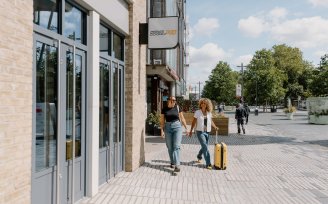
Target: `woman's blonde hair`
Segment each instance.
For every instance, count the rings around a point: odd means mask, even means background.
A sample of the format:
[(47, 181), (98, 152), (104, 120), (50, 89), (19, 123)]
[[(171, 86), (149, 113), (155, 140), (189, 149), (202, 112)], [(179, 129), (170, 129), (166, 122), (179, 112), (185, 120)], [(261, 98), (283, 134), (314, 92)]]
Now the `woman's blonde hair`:
[(207, 98), (201, 98), (199, 101), (199, 109), (201, 109), (201, 104), (204, 103), (206, 104), (206, 111), (208, 112), (212, 112), (213, 108), (213, 106), (211, 100)]

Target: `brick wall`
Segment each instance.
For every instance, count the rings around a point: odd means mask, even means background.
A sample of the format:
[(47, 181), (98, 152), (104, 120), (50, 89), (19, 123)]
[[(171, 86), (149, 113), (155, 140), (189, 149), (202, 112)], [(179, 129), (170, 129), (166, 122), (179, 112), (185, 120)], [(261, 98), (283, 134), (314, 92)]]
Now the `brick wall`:
[(32, 71), (33, 19), (33, 0), (0, 0), (0, 20), (1, 24), (0, 29), (0, 203), (12, 204), (21, 203), (31, 203), (31, 166), (32, 134)]
[(129, 35), (126, 40), (126, 74), (125, 79), (126, 85), (125, 89), (126, 91), (125, 95), (126, 105), (126, 119), (125, 123), (126, 127), (125, 134), (126, 138), (125, 145), (125, 171), (133, 171), (145, 162), (145, 157), (144, 149), (145, 135), (146, 102), (146, 45), (139, 45), (139, 23), (146, 23), (146, 1), (134, 1), (134, 4), (129, 5)]

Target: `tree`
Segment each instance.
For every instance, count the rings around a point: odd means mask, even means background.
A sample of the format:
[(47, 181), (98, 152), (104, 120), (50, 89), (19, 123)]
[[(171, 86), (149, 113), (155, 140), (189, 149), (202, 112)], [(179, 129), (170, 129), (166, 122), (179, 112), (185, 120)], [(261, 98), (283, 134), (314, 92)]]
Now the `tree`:
[(306, 71), (310, 64), (303, 60), (302, 56), (302, 52), (297, 48), (293, 48), (284, 44), (280, 45), (276, 45), (272, 47), (273, 52), (273, 56), (275, 61), (275, 67), (281, 71), (285, 75), (284, 79), (283, 87), (286, 91), (285, 99), (289, 97), (289, 98), (294, 99), (298, 98), (298, 96), (302, 96), (306, 90), (306, 84), (302, 84), (307, 81), (302, 80), (302, 76)]
[(220, 61), (219, 62), (216, 66), (212, 71), (210, 77), (209, 75), (209, 80), (206, 81), (204, 87), (202, 94), (202, 97), (206, 97), (219, 103), (223, 102), (226, 104), (235, 104), (235, 87), (237, 83), (237, 80), (238, 74), (231, 69), (229, 65), (226, 62)]
[(312, 80), (310, 84), (310, 89), (313, 95), (316, 96), (327, 96), (328, 94), (328, 54), (325, 54), (325, 55), (321, 57), (320, 66), (316, 69), (313, 72)]
[(247, 70), (244, 77), (245, 97), (246, 101), (255, 104), (257, 98), (257, 105), (264, 105), (268, 103), (272, 105), (277, 104), (280, 99), (284, 97), (285, 91), (283, 87), (284, 75), (280, 70), (276, 69), (274, 65), (275, 61), (273, 57), (273, 53), (269, 50), (263, 49), (256, 52), (248, 66)]

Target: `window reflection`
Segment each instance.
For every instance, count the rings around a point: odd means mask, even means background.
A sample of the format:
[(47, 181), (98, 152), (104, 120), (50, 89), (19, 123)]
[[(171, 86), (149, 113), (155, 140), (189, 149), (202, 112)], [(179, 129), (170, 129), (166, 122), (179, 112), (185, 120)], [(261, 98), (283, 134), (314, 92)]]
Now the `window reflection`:
[(36, 123), (35, 131), (36, 135), (35, 136), (36, 140), (35, 147), (35, 171), (37, 172), (42, 170), (56, 165), (57, 133), (57, 63), (57, 48), (51, 46), (43, 43), (37, 42), (36, 45), (36, 104), (35, 117)]
[(75, 55), (75, 91), (76, 89), (75, 98), (75, 139), (76, 143), (75, 150), (75, 157), (80, 157), (81, 155), (81, 112), (82, 114), (81, 109), (82, 103), (81, 105), (82, 81), (82, 56), (80, 55)]
[(118, 142), (118, 135), (116, 134), (120, 133), (118, 131), (119, 126), (118, 122), (119, 116), (119, 103), (118, 98), (119, 100), (118, 80), (119, 75), (118, 72), (118, 65), (117, 63), (113, 63), (113, 84), (113, 140), (114, 142)]
[(123, 52), (124, 47), (123, 44), (123, 38), (122, 38), (118, 35), (114, 33), (113, 36), (113, 50), (115, 54), (115, 58), (116, 58), (123, 61), (124, 60), (123, 57), (124, 57)]
[(99, 117), (99, 147), (101, 148), (107, 146), (109, 143), (109, 107), (110, 103), (109, 90), (109, 76), (110, 76), (108, 63), (100, 63), (100, 81), (99, 79), (100, 85), (100, 92)]
[(111, 41), (110, 37), (110, 33), (109, 29), (105, 27), (102, 25), (100, 25), (100, 52), (104, 52), (108, 54), (108, 55), (112, 54), (110, 52), (110, 39)]
[(69, 51), (66, 51), (66, 160), (68, 160), (72, 158), (73, 145), (72, 143), (73, 129), (72, 131), (73, 125), (73, 53)]
[(58, 33), (58, 7), (59, 3), (57, 3), (57, 0), (34, 0), (34, 3), (33, 22), (38, 25), (42, 27), (55, 32)]
[(64, 33), (63, 31), (64, 36), (69, 38), (75, 41), (85, 44), (84, 35), (84, 26), (85, 22), (84, 13), (75, 7), (70, 4), (66, 2), (65, 4), (64, 23)]
[[(73, 130), (75, 127), (75, 157), (81, 156), (81, 90), (82, 86), (81, 82), (82, 72), (82, 55), (75, 55), (75, 99), (74, 96), (74, 81), (73, 58), (73, 53), (67, 50), (66, 55), (66, 66), (67, 70), (66, 75), (66, 160), (72, 159), (73, 145)], [(73, 113), (75, 110), (75, 125), (73, 122)], [(75, 104), (75, 108), (73, 108), (74, 102)]]

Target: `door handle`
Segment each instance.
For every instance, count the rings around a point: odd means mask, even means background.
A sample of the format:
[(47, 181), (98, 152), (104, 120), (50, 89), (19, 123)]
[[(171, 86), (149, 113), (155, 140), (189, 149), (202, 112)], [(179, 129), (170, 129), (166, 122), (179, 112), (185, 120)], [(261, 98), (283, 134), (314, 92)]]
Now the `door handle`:
[(62, 179), (62, 174), (59, 174), (59, 179)]

